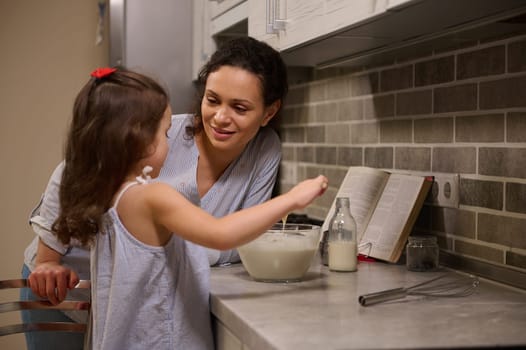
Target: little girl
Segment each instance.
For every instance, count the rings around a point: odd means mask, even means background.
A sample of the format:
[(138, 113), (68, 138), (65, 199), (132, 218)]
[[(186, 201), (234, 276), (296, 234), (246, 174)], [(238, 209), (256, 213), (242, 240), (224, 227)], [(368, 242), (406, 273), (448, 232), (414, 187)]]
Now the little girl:
[[(157, 177), (168, 152), (167, 132), (171, 122), (171, 111), (166, 92), (150, 78), (125, 69), (103, 68), (92, 72), (92, 78), (80, 92), (76, 99), (65, 152), (65, 162), (60, 189), (60, 214), (53, 226), (53, 231), (63, 243), (89, 245), (91, 249), (91, 266), (93, 333), (92, 340), (94, 349), (213, 349), (209, 304), (209, 263), (205, 247), (222, 250), (231, 249), (253, 240), (289, 212), (304, 208), (325, 191), (327, 179), (323, 176), (303, 181), (288, 192), (264, 203), (220, 218), (215, 218), (191, 203), (169, 185), (149, 180)], [(30, 278), (32, 290), (37, 293), (46, 287)]]

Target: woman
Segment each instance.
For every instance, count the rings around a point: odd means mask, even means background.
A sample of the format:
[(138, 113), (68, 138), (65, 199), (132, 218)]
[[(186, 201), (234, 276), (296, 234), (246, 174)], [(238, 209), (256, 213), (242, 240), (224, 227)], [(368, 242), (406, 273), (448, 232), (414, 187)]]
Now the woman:
[[(266, 44), (251, 38), (238, 38), (225, 44), (217, 50), (201, 71), (198, 78), (199, 106), (195, 115), (177, 115), (172, 117), (172, 126), (169, 132), (170, 148), (158, 181), (167, 182), (193, 202), (215, 216), (222, 216), (242, 208), (247, 208), (270, 198), (277, 173), (281, 154), (280, 142), (275, 132), (267, 127), (268, 123), (278, 115), (287, 91), (287, 79), (286, 68), (278, 52)], [(72, 281), (76, 278), (89, 279), (89, 252), (74, 244), (67, 246), (62, 245), (50, 231), (51, 227), (59, 212), (58, 192), (63, 164), (53, 173), (40, 205), (31, 220), (32, 226), (37, 236), (26, 250), (23, 277), (33, 272), (31, 277), (40, 280), (40, 296), (46, 296), (53, 302), (63, 299), (70, 284), (46, 284), (41, 281), (53, 281), (58, 274)], [(28, 349), (74, 349), (76, 345), (81, 348), (82, 339), (73, 334), (40, 335), (36, 333), (27, 335)], [(239, 261), (236, 251), (223, 251), (209, 250), (209, 261), (211, 265)], [(25, 290), (24, 299), (30, 300), (36, 298), (29, 290)], [(54, 320), (67, 316), (60, 312), (54, 312)], [(57, 254), (61, 255), (62, 266), (53, 261)], [(39, 320), (50, 318), (46, 315), (36, 315)], [(23, 311), (23, 317), (30, 319), (34, 317)]]

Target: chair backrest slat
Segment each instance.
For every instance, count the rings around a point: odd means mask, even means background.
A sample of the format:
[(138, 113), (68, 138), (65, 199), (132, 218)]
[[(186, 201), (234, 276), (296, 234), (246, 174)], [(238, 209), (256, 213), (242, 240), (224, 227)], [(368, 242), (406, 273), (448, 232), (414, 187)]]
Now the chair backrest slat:
[[(0, 302), (0, 313), (24, 310), (86, 310), (88, 318), (86, 323), (66, 322), (32, 323), (26, 323), (6, 325), (0, 325), (0, 336), (5, 336), (13, 334), (41, 331), (64, 332), (79, 332), (85, 334), (84, 348), (89, 350), (91, 342), (91, 317), (90, 313), (91, 305), (90, 297), (89, 300), (66, 300), (57, 305), (53, 305), (45, 300), (36, 301), (18, 300), (9, 300)], [(25, 279), (12, 279), (8, 280), (0, 280), (0, 289), (29, 288), (29, 282)], [(91, 285), (90, 280), (81, 280), (75, 288), (78, 289), (90, 289)]]
[(0, 336), (3, 336), (12, 334), (29, 332), (40, 331), (52, 331), (71, 332), (75, 332), (82, 333), (86, 332), (87, 326), (86, 324), (75, 323), (53, 322), (48, 323), (14, 324), (0, 327)]
[(74, 301), (66, 300), (61, 303), (56, 305), (53, 305), (47, 301), (15, 301), (3, 303), (0, 303), (0, 313), (15, 311), (26, 310), (50, 310), (48, 309), (57, 310), (89, 310), (91, 304), (87, 301)]
[[(7, 280), (0, 280), (0, 289), (5, 289), (22, 288), (29, 287), (29, 283), (27, 279), (11, 279)], [(74, 288), (77, 289), (90, 289), (91, 287), (91, 281), (89, 280), (80, 280)]]
[(9, 280), (4, 280), (0, 281), (0, 289), (19, 288), (27, 287), (28, 285), (28, 281), (25, 279), (11, 279)]

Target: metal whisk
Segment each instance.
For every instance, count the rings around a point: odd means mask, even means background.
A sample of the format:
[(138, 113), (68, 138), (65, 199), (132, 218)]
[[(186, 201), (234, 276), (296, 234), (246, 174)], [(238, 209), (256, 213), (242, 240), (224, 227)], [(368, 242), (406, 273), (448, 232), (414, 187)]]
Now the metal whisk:
[(448, 275), (442, 275), (440, 276), (412, 286), (392, 289), (371, 293), (359, 296), (358, 301), (363, 306), (368, 306), (382, 302), (404, 298), (407, 296), (420, 296), (443, 297), (459, 297), (471, 295), (480, 283), (478, 277), (472, 275), (465, 277), (456, 278), (448, 280), (442, 280)]

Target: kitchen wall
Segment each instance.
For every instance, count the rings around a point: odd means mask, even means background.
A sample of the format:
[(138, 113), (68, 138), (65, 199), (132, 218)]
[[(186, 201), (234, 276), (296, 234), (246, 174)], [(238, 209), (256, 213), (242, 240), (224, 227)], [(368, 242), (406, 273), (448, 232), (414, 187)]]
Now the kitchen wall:
[(348, 167), (362, 165), (394, 171), (424, 174), (460, 174), (460, 208), (443, 208), (426, 202), (413, 233), (431, 233), (438, 237), (441, 248), (441, 263), (480, 273), (492, 278), (511, 280), (525, 288), (526, 252), (526, 31), (510, 37), (492, 38), (482, 37), (445, 50), (432, 50), (417, 55), (409, 48), (401, 58), (377, 66), (333, 68), (305, 73), (294, 76), (281, 127), (284, 153), (280, 185), (282, 192), (301, 179), (323, 173), (329, 176), (331, 184), (328, 194), (307, 209), (307, 214), (323, 220)]
[[(74, 98), (82, 86), (89, 78), (89, 74), (94, 68), (108, 63), (108, 39), (103, 40), (100, 45), (95, 45), (95, 36), (98, 17), (96, 0), (73, 1), (67, 0), (39, 1), (20, 0), (16, 1), (0, 1), (0, 143), (0, 157), (2, 169), (0, 173), (0, 220), (2, 227), (0, 238), (0, 279), (19, 278), (25, 248), (34, 236), (27, 222), (29, 213), (38, 200), (53, 169), (62, 158), (62, 145)], [(0, 337), (0, 349), (23, 349), (25, 345), (21, 336)], [(18, 313), (0, 314), (0, 321), (18, 322)], [(2, 298), (10, 293), (2, 292)]]

